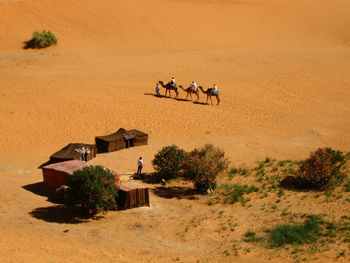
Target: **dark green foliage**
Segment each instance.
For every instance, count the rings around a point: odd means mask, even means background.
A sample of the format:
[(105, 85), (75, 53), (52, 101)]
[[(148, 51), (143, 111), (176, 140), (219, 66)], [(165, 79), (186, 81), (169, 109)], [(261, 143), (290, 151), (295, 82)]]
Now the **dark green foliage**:
[(33, 49), (38, 48), (43, 48), (48, 47), (52, 45), (57, 44), (57, 39), (55, 35), (50, 31), (43, 30), (42, 32), (36, 31), (33, 33), (32, 37), (33, 38), (28, 41), (25, 42), (25, 47), (23, 48), (31, 48)]
[(170, 179), (178, 177), (181, 173), (183, 169), (183, 167), (185, 163), (185, 154), (186, 152), (182, 149), (175, 145), (171, 145), (173, 146), (168, 146), (164, 147), (155, 155), (153, 161), (152, 159), (152, 164), (154, 168), (160, 177), (166, 179)]
[(339, 173), (340, 169), (345, 162), (345, 156), (339, 151), (335, 151), (330, 148), (319, 148), (318, 150), (311, 154), (311, 156), (300, 164), (298, 176), (297, 175), (298, 181), (302, 184), (302, 188), (319, 190), (323, 190), (328, 189), (334, 186), (339, 178)]
[(315, 241), (320, 231), (320, 217), (316, 216), (311, 216), (303, 223), (292, 225), (279, 225), (274, 228), (271, 232), (271, 243), (272, 247), (280, 247), (286, 244), (302, 244)]
[(199, 193), (203, 194), (207, 193), (208, 190), (212, 190), (216, 188), (216, 178), (219, 173), (227, 170), (228, 166), (228, 160), (226, 159), (222, 150), (210, 144), (207, 144), (199, 150), (196, 149), (186, 154), (186, 156), (183, 167), (184, 171), (184, 176), (188, 179), (194, 182), (196, 188)]
[(116, 210), (117, 185), (119, 184), (119, 175), (117, 175), (109, 169), (98, 166), (88, 166), (90, 167), (85, 167), (81, 170), (75, 171), (72, 176), (68, 177), (67, 184), (70, 188), (67, 193), (66, 204), (76, 208), (85, 214), (94, 215), (100, 212), (105, 212), (109, 210)]

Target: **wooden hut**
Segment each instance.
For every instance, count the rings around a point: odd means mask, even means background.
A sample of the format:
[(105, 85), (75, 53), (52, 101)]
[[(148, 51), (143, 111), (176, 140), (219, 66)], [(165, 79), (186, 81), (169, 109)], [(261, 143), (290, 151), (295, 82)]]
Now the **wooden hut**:
[[(71, 143), (66, 146), (57, 152), (51, 155), (50, 158), (50, 163), (55, 163), (62, 162), (70, 160), (79, 160), (88, 161), (95, 157), (96, 157), (96, 146), (92, 144), (75, 143)], [(87, 149), (86, 153), (83, 154), (78, 150), (83, 148)]]
[(52, 164), (42, 167), (44, 184), (49, 188), (54, 189), (56, 189), (61, 186), (65, 184), (66, 184), (67, 177), (72, 175), (74, 171), (83, 169), (84, 167), (94, 165), (92, 164), (84, 161), (76, 160), (71, 160)]
[(149, 197), (149, 188), (142, 185), (132, 181), (126, 181), (120, 183), (117, 202), (118, 204), (118, 209), (127, 209), (144, 206), (150, 206)]
[(95, 137), (95, 140), (98, 153), (110, 152), (119, 150), (135, 146), (143, 145), (147, 145), (148, 141), (148, 134), (142, 132), (135, 129), (133, 130), (126, 130), (121, 128), (116, 132), (109, 135)]

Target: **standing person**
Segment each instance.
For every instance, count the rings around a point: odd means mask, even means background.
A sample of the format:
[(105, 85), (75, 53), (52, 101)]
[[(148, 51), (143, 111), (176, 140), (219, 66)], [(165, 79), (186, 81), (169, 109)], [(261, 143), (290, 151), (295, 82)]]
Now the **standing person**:
[(156, 90), (156, 95), (159, 96), (160, 96), (160, 86), (159, 82), (157, 82), (155, 92)]
[(143, 166), (143, 162), (142, 157), (140, 157), (137, 162), (138, 167), (137, 174), (138, 175), (142, 176), (141, 175), (141, 173)]

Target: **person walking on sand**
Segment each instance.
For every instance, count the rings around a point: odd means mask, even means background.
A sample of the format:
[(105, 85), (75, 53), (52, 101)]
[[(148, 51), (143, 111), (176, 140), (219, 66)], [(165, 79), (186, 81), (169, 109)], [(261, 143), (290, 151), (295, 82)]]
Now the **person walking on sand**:
[(143, 167), (143, 162), (142, 157), (140, 157), (137, 162), (138, 167), (137, 174), (137, 175), (141, 176), (141, 172)]
[(160, 96), (160, 86), (159, 82), (157, 82), (155, 92), (156, 92), (156, 96)]

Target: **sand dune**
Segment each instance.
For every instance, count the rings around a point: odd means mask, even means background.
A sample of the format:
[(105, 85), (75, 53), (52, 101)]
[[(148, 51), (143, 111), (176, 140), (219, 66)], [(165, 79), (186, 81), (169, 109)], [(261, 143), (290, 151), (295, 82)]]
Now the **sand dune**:
[[(47, 160), (49, 155), (71, 142), (93, 143), (95, 136), (111, 133), (121, 127), (140, 129), (150, 134), (149, 146), (98, 156), (95, 161), (123, 173), (133, 173), (138, 156), (144, 156), (146, 173), (152, 171), (151, 158), (162, 146), (174, 143), (188, 149), (210, 142), (223, 148), (233, 163), (250, 163), (267, 156), (279, 158), (303, 158), (311, 151), (321, 146), (328, 146), (345, 151), (350, 149), (350, 21), (348, 0), (314, 0), (306, 1), (284, 0), (135, 0), (128, 1), (116, 0), (61, 0), (40, 0), (22, 1), (0, 0), (0, 208), (0, 230), (3, 237), (8, 235), (12, 242), (0, 238), (2, 262), (12, 253), (14, 262), (24, 262), (26, 254), (32, 262), (41, 251), (34, 250), (30, 240), (34, 240), (45, 253), (39, 262), (48, 262), (50, 254), (55, 263), (65, 259), (75, 262), (84, 261), (83, 255), (88, 253), (90, 262), (96, 260), (94, 252), (106, 255), (106, 261), (113, 261), (115, 254), (108, 254), (108, 241), (94, 250), (93, 245), (99, 237), (91, 237), (89, 247), (93, 252), (84, 251), (72, 258), (61, 258), (62, 253), (75, 253), (73, 249), (80, 241), (79, 232), (88, 233), (98, 228), (98, 222), (78, 225), (70, 239), (61, 236), (50, 246), (45, 245), (57, 238), (50, 235), (50, 231), (61, 231), (67, 225), (51, 224), (33, 219), (27, 212), (39, 207), (51, 205), (44, 198), (24, 190), (22, 186), (41, 181), (41, 172), (35, 168)], [(220, 106), (212, 106), (165, 98), (152, 97), (156, 80), (168, 81), (173, 75), (182, 86), (188, 86), (193, 80), (207, 88), (217, 82), (222, 100)], [(177, 239), (174, 229), (168, 244), (161, 248), (153, 240), (145, 255), (136, 255), (134, 260), (167, 261), (166, 254), (171, 253), (173, 259), (179, 253), (189, 260), (206, 257), (206, 253), (194, 242)], [(59, 39), (58, 45), (42, 50), (23, 50), (23, 41), (30, 39), (32, 31), (45, 29), (52, 30)], [(108, 217), (108, 227), (117, 227), (119, 219), (126, 223), (136, 215), (129, 213)], [(169, 207), (167, 202), (158, 198), (155, 202), (164, 209), (156, 212), (163, 217)], [(132, 262), (132, 250), (125, 248), (119, 261)], [(124, 235), (125, 242), (136, 242), (134, 237), (141, 233), (133, 233)], [(186, 201), (170, 203), (181, 210)], [(209, 249), (210, 243), (204, 236), (202, 245)], [(24, 250), (18, 250), (16, 241), (27, 246)], [(145, 235), (151, 239), (157, 235), (151, 231)], [(199, 102), (206, 103), (206, 97), (201, 93)], [(185, 94), (180, 90), (180, 98), (185, 99)], [(143, 242), (135, 246), (141, 250)], [(249, 262), (250, 256), (243, 258)]]

